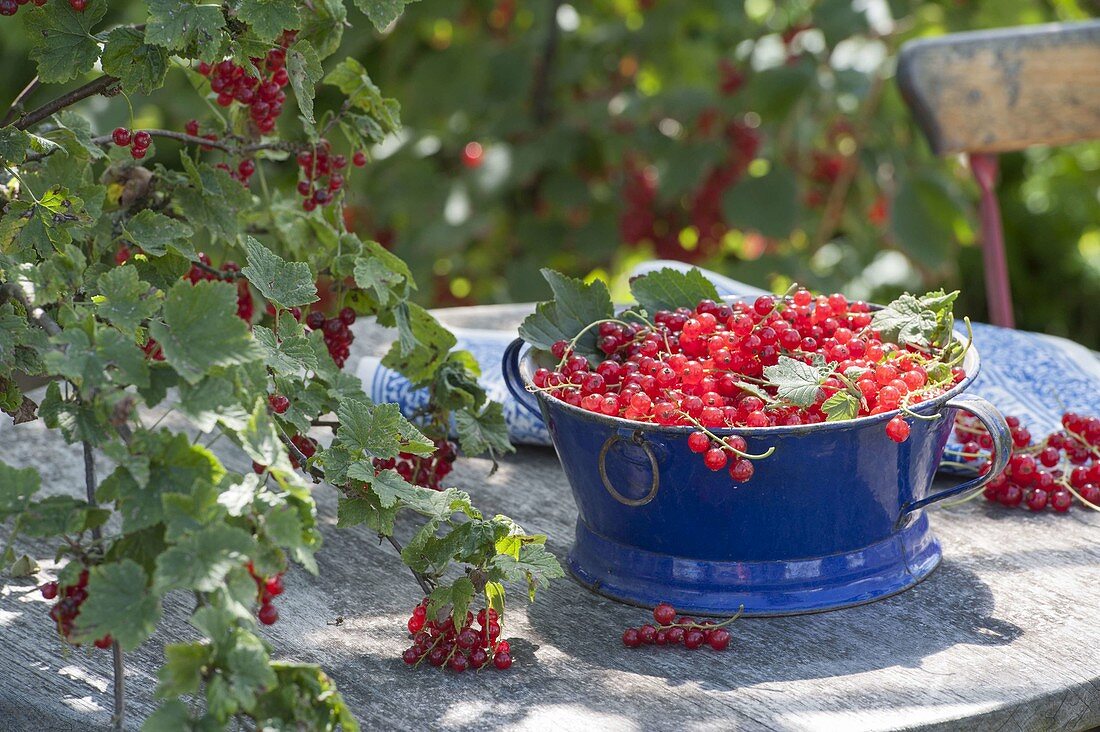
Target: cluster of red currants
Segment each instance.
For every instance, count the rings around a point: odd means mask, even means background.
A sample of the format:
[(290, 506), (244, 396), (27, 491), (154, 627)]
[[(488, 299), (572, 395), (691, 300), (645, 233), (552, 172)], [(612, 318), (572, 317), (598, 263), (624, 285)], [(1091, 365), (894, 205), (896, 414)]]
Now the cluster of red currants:
[(350, 345), (354, 340), (354, 335), (349, 328), (356, 321), (356, 315), (353, 309), (349, 307), (343, 307), (335, 318), (327, 318), (321, 311), (312, 311), (306, 317), (306, 325), (312, 330), (322, 330), (324, 342), (337, 367), (343, 368), (350, 353)]
[[(34, 5), (40, 7), (46, 4), (46, 0), (0, 0), (0, 16), (7, 17), (14, 16), (20, 7), (33, 1)], [(78, 12), (82, 12), (86, 6), (86, 0), (70, 0), (71, 7)]]
[(647, 623), (637, 628), (632, 627), (625, 630), (622, 636), (622, 641), (625, 646), (632, 648), (644, 645), (668, 646), (681, 644), (689, 650), (694, 650), (706, 645), (717, 651), (725, 650), (730, 643), (731, 635), (724, 626), (736, 620), (741, 613), (719, 623), (712, 620), (704, 620), (697, 623), (692, 617), (678, 616), (673, 606), (667, 603), (661, 603), (654, 608), (653, 615), (656, 625)]
[(257, 615), (260, 622), (265, 625), (273, 625), (279, 618), (279, 614), (273, 603), (274, 598), (284, 593), (283, 573), (278, 573), (271, 577), (265, 578), (256, 573), (253, 565), (250, 561), (247, 566), (248, 572), (257, 585), (257, 600), (260, 605)]
[(152, 141), (152, 135), (147, 131), (141, 130), (134, 132), (129, 129), (122, 127), (118, 127), (113, 130), (112, 135), (112, 140), (114, 144), (120, 147), (129, 147), (132, 158), (137, 159), (141, 159), (145, 157)]
[[(570, 405), (603, 415), (663, 425), (694, 425), (700, 432), (690, 438), (691, 449), (704, 454), (708, 467), (721, 470), (729, 461), (722, 452), (736, 457), (729, 470), (736, 480), (752, 473), (742, 439), (720, 440), (709, 429), (800, 425), (825, 422), (824, 402), (838, 392), (858, 390), (858, 416), (882, 414), (919, 403), (960, 381), (966, 374), (956, 367), (944, 381), (928, 378), (929, 358), (882, 339), (870, 326), (872, 318), (866, 302), (850, 302), (841, 294), (815, 297), (803, 289), (788, 297), (761, 296), (753, 302), (717, 303), (706, 299), (693, 308), (656, 312), (651, 323), (612, 321), (599, 322), (597, 347), (606, 357), (594, 368), (565, 341), (557, 341), (550, 349), (559, 362), (554, 370), (540, 368), (533, 374), (533, 386)], [(779, 398), (777, 389), (761, 378), (766, 368), (777, 364), (781, 355), (811, 364), (815, 358), (832, 364), (830, 375), (822, 380), (813, 404), (805, 408)], [(885, 433), (898, 443), (908, 438), (911, 427), (900, 414), (889, 421)]]
[[(1100, 511), (1100, 419), (1067, 412), (1062, 417), (1062, 430), (1054, 432), (1038, 443), (1033, 443), (1031, 433), (1021, 426), (1018, 418), (1011, 416), (1006, 417), (1012, 432), (1013, 451), (1005, 471), (993, 478), (984, 489), (984, 497), (990, 502), (1013, 508), (1023, 506), (1036, 513), (1048, 508), (1060, 513), (1068, 512), (1075, 498), (1087, 507)], [(992, 448), (992, 439), (980, 422), (968, 415), (960, 415), (955, 422), (956, 435), (963, 441), (962, 456), (969, 461), (982, 461), (978, 470), (983, 473), (991, 468), (983, 450)]]
[(201, 61), (197, 72), (210, 78), (211, 90), (217, 95), (216, 102), (219, 106), (228, 107), (237, 102), (248, 108), (250, 119), (260, 133), (265, 134), (272, 132), (285, 104), (286, 95), (283, 90), (289, 82), (289, 76), (285, 67), (286, 59), (286, 49), (294, 40), (296, 32), (285, 32), (278, 42), (278, 47), (269, 51), (264, 58), (255, 57), (250, 59), (257, 69), (269, 75), (262, 77), (255, 76), (241, 66), (228, 59), (213, 65)]
[[(333, 201), (336, 193), (346, 184), (342, 171), (347, 169), (348, 159), (342, 154), (331, 155), (331, 145), (327, 139), (322, 139), (318, 146), (311, 150), (298, 152), (296, 159), (304, 178), (297, 183), (297, 191), (303, 197), (302, 208), (309, 213), (319, 206), (325, 206)], [(367, 161), (364, 151), (357, 151), (353, 154), (352, 163), (357, 167), (363, 167)]]
[(481, 609), (476, 616), (478, 631), (472, 627), (476, 617), (468, 611), (462, 628), (456, 628), (452, 617), (448, 615), (443, 622), (427, 618), (428, 598), (424, 598), (414, 609), (407, 623), (407, 628), (413, 639), (413, 645), (404, 651), (403, 659), (406, 664), (415, 666), (426, 659), (429, 665), (440, 668), (445, 666), (455, 672), (460, 673), (469, 669), (479, 670), (491, 662), (496, 669), (505, 670), (512, 666), (509, 641), (498, 640), (501, 630), (498, 613), (492, 609)]
[(251, 324), (255, 312), (253, 295), (246, 279), (239, 276), (240, 268), (235, 262), (227, 261), (220, 268), (221, 276), (214, 271), (209, 256), (201, 252), (197, 255), (200, 262), (205, 268), (194, 262), (185, 277), (193, 285), (202, 280), (215, 281), (223, 280), (235, 283), (237, 288), (237, 315), (247, 323)]
[(434, 490), (442, 490), (441, 482), (452, 470), (457, 457), (457, 446), (451, 441), (444, 439), (435, 439), (436, 451), (431, 455), (423, 457), (409, 453), (402, 453), (396, 458), (383, 459), (374, 457), (372, 464), (376, 471), (393, 469), (409, 483)]
[[(729, 229), (722, 211), (722, 199), (726, 190), (739, 181), (758, 150), (760, 140), (758, 132), (738, 121), (726, 123), (722, 135), (728, 146), (727, 158), (709, 172), (696, 190), (688, 194), (686, 216), (679, 203), (662, 207), (658, 201), (659, 178), (653, 166), (632, 162), (625, 165), (622, 193), (624, 208), (619, 220), (620, 237), (629, 244), (651, 243), (659, 257), (670, 257), (687, 261), (697, 261), (713, 255), (720, 249), (720, 242)], [(718, 121), (718, 110), (708, 110), (699, 117), (700, 133), (706, 136)], [(698, 240), (688, 245), (680, 239), (681, 231), (689, 226), (694, 229)]]
[[(55, 604), (50, 607), (49, 616), (56, 625), (58, 632), (65, 640), (69, 641), (75, 621), (80, 612), (80, 607), (88, 596), (86, 588), (89, 577), (88, 569), (83, 569), (79, 575), (76, 584), (62, 587), (55, 581), (47, 582), (40, 586), (40, 594), (47, 600), (58, 600)], [(112, 637), (108, 634), (94, 641), (94, 647), (102, 649), (110, 648), (113, 641)]]

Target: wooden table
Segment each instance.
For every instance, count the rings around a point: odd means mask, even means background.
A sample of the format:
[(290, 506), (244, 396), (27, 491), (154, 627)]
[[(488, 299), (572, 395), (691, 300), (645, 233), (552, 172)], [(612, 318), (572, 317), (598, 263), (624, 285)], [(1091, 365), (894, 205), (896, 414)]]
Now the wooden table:
[[(281, 620), (266, 631), (283, 658), (320, 662), (336, 681), (366, 729), (526, 729), (583, 730), (718, 729), (837, 730), (934, 729), (1074, 730), (1100, 725), (1100, 560), (1100, 516), (1075, 509), (1066, 516), (991, 509), (979, 501), (933, 513), (932, 522), (944, 545), (944, 563), (923, 583), (906, 593), (871, 605), (824, 614), (736, 622), (731, 647), (724, 653), (651, 648), (626, 649), (618, 638), (625, 627), (645, 622), (647, 613), (597, 597), (569, 580), (556, 581), (529, 607), (515, 591), (505, 627), (517, 662), (510, 671), (460, 675), (406, 667), (399, 658), (407, 643), (403, 624), (419, 595), (397, 557), (365, 529), (335, 529), (335, 491), (323, 486), (316, 489), (325, 544), (319, 555), (320, 577), (292, 570), (278, 604)], [(48, 606), (29, 580), (4, 579), (0, 598), (0, 730), (88, 730), (106, 727), (110, 704), (109, 654), (74, 649), (63, 654), (46, 617)], [(547, 533), (551, 550), (563, 557), (570, 544), (577, 511), (552, 449), (521, 448), (490, 478), (485, 460), (461, 460), (453, 480), (485, 511), (507, 513), (530, 530)], [(44, 492), (82, 492), (81, 450), (34, 424), (0, 427), (0, 457), (12, 465), (34, 465), (42, 472)], [(187, 598), (169, 596), (159, 634), (127, 660), (129, 727), (149, 713), (163, 642), (187, 635)], [(465, 309), (440, 314), (452, 325), (513, 328), (522, 309)], [(53, 546), (20, 543), (49, 570)], [(247, 470), (248, 459), (223, 446), (218, 451), (232, 468)], [(379, 338), (363, 329), (357, 342), (360, 356)]]

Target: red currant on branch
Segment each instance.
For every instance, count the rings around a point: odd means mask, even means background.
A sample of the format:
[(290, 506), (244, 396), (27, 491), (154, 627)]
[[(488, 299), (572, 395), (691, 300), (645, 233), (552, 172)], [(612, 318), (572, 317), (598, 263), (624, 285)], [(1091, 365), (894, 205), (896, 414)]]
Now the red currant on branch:
[[(475, 615), (467, 610), (464, 624), (457, 629), (453, 618), (449, 613), (443, 622), (428, 618), (429, 598), (425, 597), (413, 610), (406, 626), (414, 642), (402, 655), (405, 664), (416, 667), (426, 660), (430, 666), (449, 669), (459, 674), (469, 669), (480, 670), (491, 662), (497, 670), (506, 670), (512, 666), (509, 641), (499, 640), (502, 619), (494, 608), (482, 609)], [(473, 626), (475, 619), (479, 627), (476, 631)]]

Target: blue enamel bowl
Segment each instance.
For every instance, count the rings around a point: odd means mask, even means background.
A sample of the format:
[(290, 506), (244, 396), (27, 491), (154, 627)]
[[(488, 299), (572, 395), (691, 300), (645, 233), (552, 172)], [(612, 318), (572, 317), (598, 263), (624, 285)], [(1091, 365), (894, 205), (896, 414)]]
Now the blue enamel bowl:
[[(715, 430), (718, 435), (741, 434), (753, 454), (774, 448), (774, 454), (755, 462), (755, 474), (747, 484), (735, 484), (725, 470), (711, 472), (687, 446), (691, 427), (664, 427), (595, 414), (526, 388), (537, 366), (534, 353), (519, 338), (504, 352), (503, 367), (508, 389), (522, 405), (543, 417), (579, 509), (576, 537), (566, 563), (574, 578), (600, 595), (648, 608), (667, 601), (682, 612), (705, 615), (730, 615), (743, 606), (745, 615), (783, 615), (825, 611), (866, 603), (901, 592), (922, 580), (938, 565), (942, 553), (924, 509), (935, 502), (980, 489), (1006, 465), (1012, 440), (1005, 419), (987, 400), (964, 394), (980, 368), (978, 353), (971, 347), (962, 365), (968, 377), (944, 394), (911, 410), (934, 420), (909, 418), (911, 436), (900, 445), (887, 438), (884, 426), (898, 412), (816, 425)], [(935, 493), (931, 485), (959, 409), (975, 415), (993, 436), (992, 471)]]

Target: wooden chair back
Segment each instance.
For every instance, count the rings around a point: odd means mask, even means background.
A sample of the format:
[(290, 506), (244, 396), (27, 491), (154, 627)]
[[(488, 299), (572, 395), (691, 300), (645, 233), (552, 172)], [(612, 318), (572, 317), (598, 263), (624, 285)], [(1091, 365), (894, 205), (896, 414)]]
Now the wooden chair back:
[(935, 153), (942, 155), (966, 153), (982, 193), (981, 204), (983, 257), (991, 321), (1011, 328), (1014, 323), (999, 208), (994, 193), (997, 170), (997, 153), (1020, 150), (1035, 145), (1058, 145), (1100, 138), (1100, 20), (952, 34), (946, 36), (910, 41), (900, 51), (896, 77), (902, 94)]

